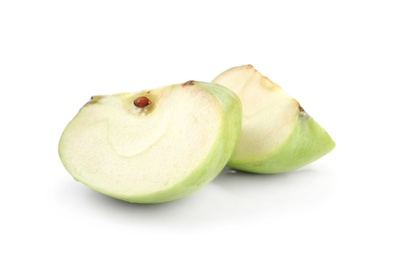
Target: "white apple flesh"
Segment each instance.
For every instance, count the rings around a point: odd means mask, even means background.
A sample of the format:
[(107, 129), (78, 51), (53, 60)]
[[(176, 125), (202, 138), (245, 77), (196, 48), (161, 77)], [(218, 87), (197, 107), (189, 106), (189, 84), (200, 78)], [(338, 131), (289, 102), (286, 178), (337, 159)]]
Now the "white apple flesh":
[(239, 98), (231, 91), (216, 84), (193, 81), (135, 93), (126, 93), (104, 96), (96, 96), (84, 106), (64, 130), (59, 145), (59, 153), (64, 166), (74, 178), (95, 190), (110, 196), (130, 202), (143, 203), (159, 203), (173, 200), (186, 196), (209, 182), (219, 174), (229, 159), (236, 145), (241, 126), (241, 104)]
[(297, 101), (286, 93), (283, 89), (261, 74), (250, 64), (229, 69), (216, 77), (213, 81), (230, 89), (238, 95), (242, 102), (243, 110), (242, 129), (240, 138), (234, 153), (228, 164), (232, 168), (255, 173), (278, 173), (293, 170), (315, 161), (329, 152), (335, 147), (335, 143), (323, 128), (311, 117), (305, 112)]

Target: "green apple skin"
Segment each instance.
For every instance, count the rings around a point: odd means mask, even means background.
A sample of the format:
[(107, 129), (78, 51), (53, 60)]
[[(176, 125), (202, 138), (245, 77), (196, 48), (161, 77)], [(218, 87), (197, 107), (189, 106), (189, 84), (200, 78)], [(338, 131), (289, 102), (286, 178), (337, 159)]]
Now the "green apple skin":
[(302, 167), (319, 159), (331, 151), (335, 147), (335, 143), (326, 131), (310, 116), (303, 112), (296, 117), (295, 128), (285, 142), (277, 149), (271, 153), (257, 159), (242, 161), (230, 159), (228, 163), (229, 167), (249, 172), (263, 174), (273, 174), (291, 171)]
[[(245, 65), (226, 70), (214, 79), (213, 82), (220, 84), (232, 90), (240, 97), (243, 108), (242, 128), (240, 138), (236, 148), (228, 163), (229, 167), (242, 171), (263, 174), (271, 174), (287, 172), (300, 168), (320, 158), (328, 153), (335, 147), (335, 143), (329, 135), (313, 118), (308, 115), (297, 101), (286, 93), (282, 88), (260, 73), (251, 65)], [(254, 123), (251, 123), (252, 118), (256, 118)]]
[[(198, 87), (205, 91), (215, 99), (222, 110), (221, 123), (221, 128), (218, 132), (215, 141), (206, 155), (205, 159), (191, 171), (186, 173), (186, 177), (177, 182), (155, 191), (135, 193), (131, 189), (131, 192), (118, 192), (114, 189), (110, 188), (102, 187), (92, 184), (92, 182), (81, 177), (66, 159), (64, 154), (65, 138), (76, 119), (86, 107), (97, 103), (96, 97), (85, 105), (68, 125), (65, 129), (59, 143), (59, 155), (64, 166), (74, 179), (84, 184), (94, 190), (114, 198), (133, 203), (151, 204), (167, 202), (182, 198), (190, 194), (206, 185), (216, 177), (226, 165), (229, 160), (238, 140), (241, 128), (242, 114), (242, 108), (241, 103), (237, 95), (228, 89), (217, 84), (194, 81), (189, 81), (182, 84), (177, 84), (160, 88), (166, 90), (171, 91), (176, 88)], [(153, 160), (161, 160), (161, 158), (153, 158)], [(150, 92), (142, 91), (142, 94)], [(194, 147), (194, 149), (199, 149), (199, 147)], [(125, 94), (117, 94), (122, 96)]]

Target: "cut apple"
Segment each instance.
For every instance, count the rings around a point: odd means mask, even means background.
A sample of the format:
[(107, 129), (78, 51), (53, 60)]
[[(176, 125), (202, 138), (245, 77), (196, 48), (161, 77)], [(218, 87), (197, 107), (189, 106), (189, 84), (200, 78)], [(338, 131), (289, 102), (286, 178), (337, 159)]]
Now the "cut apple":
[(228, 164), (231, 168), (257, 173), (277, 173), (289, 171), (303, 166), (316, 160), (328, 153), (335, 147), (335, 143), (323, 128), (311, 117), (307, 114), (297, 101), (269, 79), (261, 74), (250, 64), (229, 69), (215, 78), (213, 82), (223, 85), (236, 93), (242, 101), (243, 111), (242, 129), (240, 138), (236, 148)]
[(64, 130), (59, 145), (59, 153), (64, 166), (75, 179), (97, 191), (122, 200), (139, 203), (156, 203), (169, 201), (183, 197), (198, 189), (216, 177), (226, 164), (233, 151), (240, 133), (242, 116), (240, 99), (231, 91), (216, 84), (193, 81), (135, 93), (126, 93), (104, 96), (95, 96), (84, 106)]

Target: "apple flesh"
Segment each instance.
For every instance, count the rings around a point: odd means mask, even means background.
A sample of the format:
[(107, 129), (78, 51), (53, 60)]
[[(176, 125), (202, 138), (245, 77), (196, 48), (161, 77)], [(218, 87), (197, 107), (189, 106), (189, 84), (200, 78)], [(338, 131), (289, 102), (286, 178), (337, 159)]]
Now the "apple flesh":
[(311, 117), (307, 114), (297, 101), (286, 93), (283, 89), (261, 74), (251, 64), (232, 68), (220, 74), (212, 81), (230, 89), (238, 95), (242, 102), (243, 110), (242, 129), (240, 138), (236, 148), (228, 164), (232, 168), (255, 173), (278, 173), (293, 170), (315, 161), (329, 152), (335, 147), (335, 143), (324, 129)]
[(173, 200), (186, 196), (209, 182), (219, 174), (228, 161), (235, 147), (240, 132), (242, 116), (240, 99), (231, 91), (216, 84), (193, 81), (140, 92), (93, 97), (78, 113), (65, 129), (59, 143), (59, 155), (65, 167), (74, 178), (95, 190), (118, 199), (139, 203), (159, 203)]

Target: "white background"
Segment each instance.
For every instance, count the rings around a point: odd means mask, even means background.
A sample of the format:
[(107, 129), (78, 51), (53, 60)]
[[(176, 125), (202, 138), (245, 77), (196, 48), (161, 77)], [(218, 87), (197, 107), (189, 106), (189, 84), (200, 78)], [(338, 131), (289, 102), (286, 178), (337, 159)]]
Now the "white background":
[[(396, 259), (396, 179), (395, 160), (396, 14), (392, 1), (178, 1), (0, 1), (0, 91), (1, 210), (0, 219), (1, 259), (337, 259)], [(174, 202), (156, 205), (139, 205), (122, 202), (97, 193), (74, 181), (61, 164), (57, 152), (58, 141), (64, 127), (92, 95), (147, 89), (192, 80), (210, 81), (219, 73), (231, 67), (250, 63), (301, 102), (304, 109), (325, 128), (337, 143), (336, 149), (318, 161), (297, 171), (271, 176), (253, 175), (224, 171), (210, 184), (188, 197)]]

